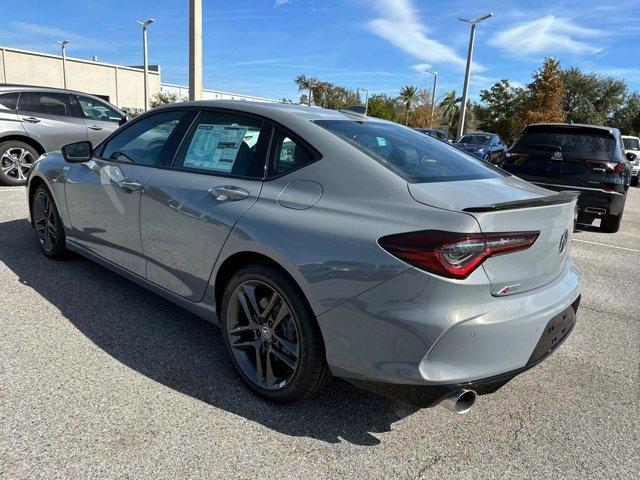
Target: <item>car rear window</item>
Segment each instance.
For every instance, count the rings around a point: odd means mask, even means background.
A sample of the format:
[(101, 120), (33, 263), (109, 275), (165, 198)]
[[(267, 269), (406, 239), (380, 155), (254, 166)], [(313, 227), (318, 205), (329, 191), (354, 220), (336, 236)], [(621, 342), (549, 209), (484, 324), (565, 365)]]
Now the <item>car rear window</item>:
[(627, 150), (640, 150), (640, 140), (637, 138), (623, 138), (624, 148)]
[(616, 146), (616, 141), (612, 134), (604, 130), (543, 127), (527, 128), (519, 138), (513, 150), (546, 151), (552, 152), (559, 151), (567, 158), (610, 161), (613, 157)]
[(409, 128), (396, 124), (372, 121), (342, 120), (317, 120), (315, 123), (367, 154), (373, 159), (406, 180), (411, 183), (443, 182), (480, 179), (497, 178), (509, 175), (454, 147)]

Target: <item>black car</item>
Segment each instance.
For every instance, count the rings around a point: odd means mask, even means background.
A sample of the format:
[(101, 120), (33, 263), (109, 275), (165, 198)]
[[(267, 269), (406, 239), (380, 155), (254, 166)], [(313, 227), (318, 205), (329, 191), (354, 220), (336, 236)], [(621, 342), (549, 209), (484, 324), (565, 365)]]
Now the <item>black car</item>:
[(441, 130), (430, 128), (415, 128), (416, 131), (420, 132), (445, 142), (449, 142), (448, 141), (446, 134)]
[(491, 133), (481, 132), (470, 132), (463, 135), (454, 145), (455, 146), (470, 153), (487, 162), (494, 164), (499, 164), (503, 162), (507, 147), (502, 140), (499, 135)]
[(573, 124), (535, 124), (525, 127), (508, 152), (502, 165), (503, 169), (515, 175), (545, 188), (559, 191), (566, 190), (576, 190), (580, 192), (578, 200), (578, 223), (590, 223), (597, 218), (601, 218), (601, 229), (607, 232), (617, 232), (619, 228), (630, 180), (631, 169), (625, 152), (620, 133), (617, 129), (600, 126)]

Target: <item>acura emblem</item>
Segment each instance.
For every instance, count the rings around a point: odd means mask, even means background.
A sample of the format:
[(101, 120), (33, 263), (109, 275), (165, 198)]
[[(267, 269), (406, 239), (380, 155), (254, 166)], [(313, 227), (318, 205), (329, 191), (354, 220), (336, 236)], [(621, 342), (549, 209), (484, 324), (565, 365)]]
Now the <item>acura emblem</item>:
[(568, 237), (568, 230), (565, 230), (562, 235), (560, 239), (559, 246), (559, 253), (562, 254), (565, 249)]
[(554, 152), (551, 158), (552, 160), (556, 160), (560, 161), (563, 160), (563, 155), (561, 151), (557, 151), (555, 152)]

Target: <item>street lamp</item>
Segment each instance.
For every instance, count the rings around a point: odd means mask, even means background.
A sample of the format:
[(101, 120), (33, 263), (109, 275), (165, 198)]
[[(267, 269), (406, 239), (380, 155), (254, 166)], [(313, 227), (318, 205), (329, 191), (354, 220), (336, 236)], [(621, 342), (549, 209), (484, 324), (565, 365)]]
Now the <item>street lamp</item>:
[(431, 107), (432, 105), (431, 120), (431, 127), (433, 127), (433, 118), (435, 110), (435, 103), (437, 84), (438, 77), (438, 73), (434, 71), (430, 70), (425, 70), (426, 73), (431, 73), (434, 77), (434, 79), (432, 92)]
[(61, 46), (62, 65), (63, 73), (63, 84), (65, 90), (67, 88), (66, 69), (66, 46), (69, 44), (69, 40), (64, 40), (56, 42)]
[(144, 21), (136, 21), (142, 28), (143, 53), (144, 83), (144, 105), (145, 111), (149, 109), (148, 94), (148, 70), (147, 47), (147, 27), (154, 22), (154, 18), (149, 18)]
[(466, 67), (461, 106), (459, 120), (456, 138), (460, 138), (463, 132), (466, 109), (468, 90), (470, 75), (474, 43), (476, 27), (480, 22), (493, 16), (492, 12), (480, 17), (472, 20), (464, 18), (459, 18), (459, 21), (465, 22), (471, 24), (470, 38), (469, 43)]
[(362, 88), (362, 89), (365, 93), (365, 109), (364, 113), (366, 117), (368, 110), (369, 91), (367, 88)]

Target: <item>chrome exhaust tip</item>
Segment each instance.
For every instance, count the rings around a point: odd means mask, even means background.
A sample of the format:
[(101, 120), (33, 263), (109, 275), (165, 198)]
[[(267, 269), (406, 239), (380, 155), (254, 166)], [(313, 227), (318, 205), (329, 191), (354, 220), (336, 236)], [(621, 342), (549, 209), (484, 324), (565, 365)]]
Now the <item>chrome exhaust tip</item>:
[(602, 215), (606, 214), (606, 209), (598, 207), (587, 207), (583, 209), (585, 212), (600, 215)]
[(458, 414), (466, 414), (473, 410), (475, 406), (477, 398), (477, 393), (473, 390), (462, 389), (455, 391), (443, 400), (440, 405), (449, 410)]

